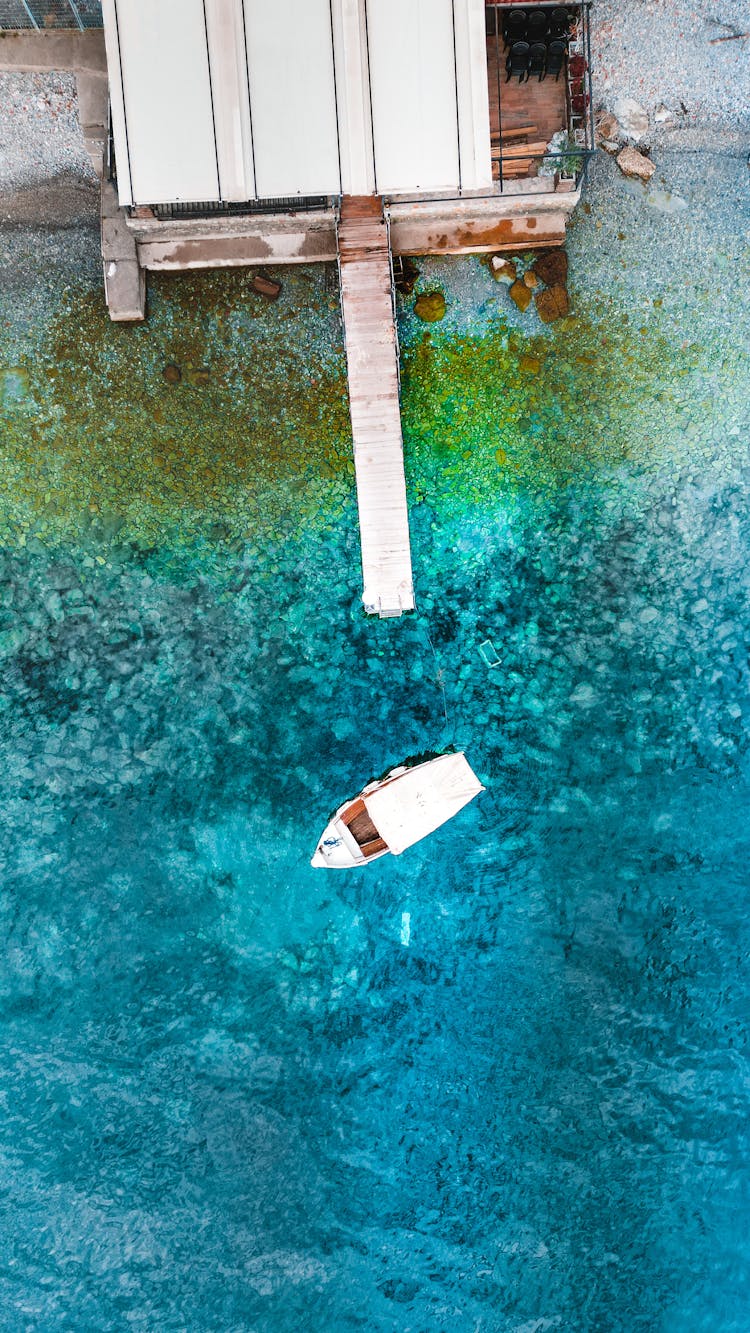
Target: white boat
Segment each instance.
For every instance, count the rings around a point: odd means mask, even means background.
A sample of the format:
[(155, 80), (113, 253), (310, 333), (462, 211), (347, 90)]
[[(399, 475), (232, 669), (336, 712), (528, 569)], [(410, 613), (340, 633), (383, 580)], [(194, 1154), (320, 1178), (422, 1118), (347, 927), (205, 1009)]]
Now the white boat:
[(460, 753), (439, 756), (414, 766), (401, 766), (393, 769), (382, 779), (370, 784), (356, 797), (345, 802), (335, 813), (323, 834), (311, 862), (313, 867), (346, 868), (365, 865), (389, 853), (397, 855), (445, 823), (484, 789), (469, 765), (464, 754)]

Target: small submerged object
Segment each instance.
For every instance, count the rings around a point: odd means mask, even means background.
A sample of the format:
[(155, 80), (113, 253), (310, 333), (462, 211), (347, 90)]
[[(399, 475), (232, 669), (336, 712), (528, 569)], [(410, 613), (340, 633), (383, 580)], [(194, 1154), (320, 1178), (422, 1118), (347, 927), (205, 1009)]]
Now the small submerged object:
[(682, 212), (688, 208), (688, 203), (684, 198), (667, 190), (659, 188), (649, 188), (645, 195), (645, 203), (650, 207), (665, 214), (672, 214)]
[(382, 779), (370, 784), (356, 797), (347, 801), (338, 809), (323, 834), (310, 864), (315, 867), (348, 868), (364, 865), (388, 853), (398, 855), (449, 820), (484, 789), (469, 765), (463, 752), (442, 755), (411, 767), (403, 765), (393, 769)]
[(478, 646), (478, 651), (487, 668), (494, 668), (501, 664), (501, 657), (497, 652), (494, 645), (490, 639), (486, 639)]
[(26, 402), (29, 396), (29, 376), (27, 371), (21, 367), (14, 366), (7, 368), (0, 368), (0, 404), (4, 407), (11, 407)]

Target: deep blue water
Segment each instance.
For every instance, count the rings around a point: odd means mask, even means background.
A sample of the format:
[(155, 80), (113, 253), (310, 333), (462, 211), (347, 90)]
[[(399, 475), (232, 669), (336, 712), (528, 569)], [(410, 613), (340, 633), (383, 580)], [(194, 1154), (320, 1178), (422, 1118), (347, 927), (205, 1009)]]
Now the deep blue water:
[[(747, 361), (736, 349), (749, 287), (732, 285), (730, 309), (693, 300), (695, 245), (707, 266), (747, 265), (747, 247), (734, 250), (743, 164), (723, 164), (726, 218), (661, 218), (597, 175), (592, 219), (576, 228), (569, 248), (583, 295), (610, 267), (593, 221), (629, 216), (640, 276), (608, 276), (622, 300), (662, 279), (682, 335), (716, 352), (702, 379), (686, 383), (686, 431), (651, 440), (648, 452), (560, 486), (446, 511), (424, 502), (411, 511), (419, 613), (402, 621), (365, 621), (358, 609), (358, 554), (352, 501), (337, 526), (235, 553), (211, 550), (175, 575), (161, 553), (45, 545), (8, 546), (3, 555), (1, 1094), (0, 1183), (0, 1328), (14, 1330), (372, 1333), (742, 1333), (750, 1327), (750, 1252), (748, 596), (749, 576)], [(326, 874), (307, 865), (331, 807), (403, 756), (452, 744), (464, 749), (489, 790), (429, 840), (360, 874)], [(478, 648), (489, 638), (501, 662), (488, 668)], [(690, 187), (702, 202), (700, 162)]]

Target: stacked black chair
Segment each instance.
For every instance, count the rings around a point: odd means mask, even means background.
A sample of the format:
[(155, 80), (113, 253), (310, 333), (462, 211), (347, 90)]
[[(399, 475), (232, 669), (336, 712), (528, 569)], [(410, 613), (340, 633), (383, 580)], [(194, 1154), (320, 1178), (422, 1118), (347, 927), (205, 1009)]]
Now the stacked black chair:
[(565, 55), (566, 51), (566, 42), (563, 40), (554, 40), (549, 42), (547, 49), (546, 74), (554, 76), (557, 81), (564, 66)]
[(526, 11), (522, 9), (511, 9), (505, 18), (503, 24), (503, 34), (506, 47), (512, 46), (514, 42), (526, 39), (526, 34), (528, 18)]
[(531, 9), (513, 8), (502, 18), (502, 29), (505, 46), (508, 51), (506, 62), (507, 81), (517, 76), (521, 82), (527, 77), (535, 74), (540, 81), (549, 74), (557, 80), (563, 70), (571, 18), (566, 7), (560, 5), (552, 9), (535, 7)]
[(525, 41), (517, 41), (512, 44), (506, 60), (506, 82), (517, 76), (522, 83), (527, 76), (529, 64), (529, 43)]
[(548, 22), (548, 15), (547, 10), (537, 9), (529, 12), (527, 16), (526, 39), (531, 43), (543, 41), (547, 34)]
[(535, 42), (529, 45), (528, 56), (528, 76), (537, 75), (540, 82), (544, 78), (547, 67), (547, 45), (543, 42)]
[(567, 36), (569, 25), (569, 18), (567, 10), (561, 6), (552, 11), (549, 21), (549, 37), (554, 40), (563, 38)]

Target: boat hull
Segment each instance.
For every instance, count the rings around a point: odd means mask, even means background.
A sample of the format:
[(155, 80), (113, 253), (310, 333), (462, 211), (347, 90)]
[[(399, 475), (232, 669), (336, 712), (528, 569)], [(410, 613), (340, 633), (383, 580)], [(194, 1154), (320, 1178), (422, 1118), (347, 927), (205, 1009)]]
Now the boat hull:
[(386, 854), (397, 855), (448, 820), (485, 788), (470, 768), (463, 752), (438, 756), (411, 767), (402, 765), (390, 771), (385, 778), (368, 784), (359, 795), (339, 808), (325, 829), (310, 863), (316, 868), (349, 869), (368, 864)]

